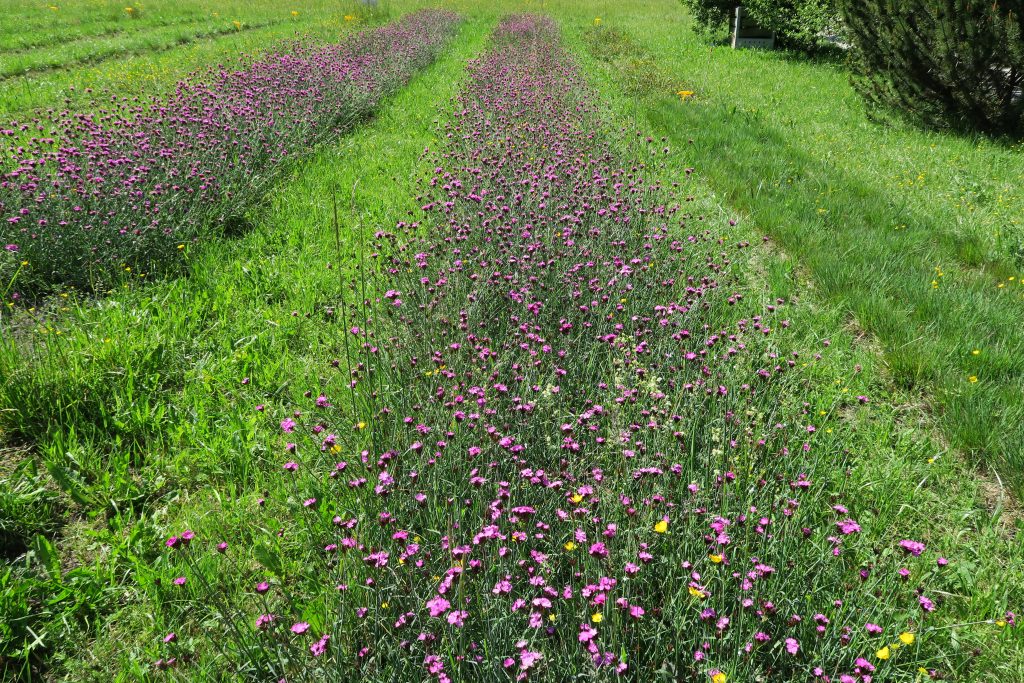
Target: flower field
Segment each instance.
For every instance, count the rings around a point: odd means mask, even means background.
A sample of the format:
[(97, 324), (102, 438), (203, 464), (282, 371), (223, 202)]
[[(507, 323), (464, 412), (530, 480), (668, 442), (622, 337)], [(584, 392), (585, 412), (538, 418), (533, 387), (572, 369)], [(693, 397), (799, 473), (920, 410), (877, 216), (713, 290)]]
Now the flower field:
[[(618, 26), (657, 27), (663, 20), (637, 3), (451, 1), (443, 8), (397, 0), (334, 40), (297, 35), (257, 53), (165, 81), (161, 90), (22, 114), (4, 128), (6, 157), (0, 196), (0, 505), (0, 681), (663, 681), (840, 683), (1022, 680), (1023, 516), (1015, 499), (946, 442), (938, 420), (895, 385), (877, 347), (821, 292), (801, 261), (708, 185), (694, 150), (707, 88), (675, 77)], [(83, 11), (78, 40), (121, 35), (123, 19)], [(0, 49), (28, 50), (46, 38), (27, 29), (20, 39), (0, 34)], [(179, 20), (142, 6), (139, 16), (159, 28)], [(664, 126), (666, 110), (691, 127)]]
[[(733, 270), (748, 244), (726, 244), (719, 231), (686, 212), (684, 200), (648, 175), (647, 166), (663, 152), (649, 139), (629, 146), (631, 158), (618, 154), (552, 21), (525, 14), (502, 21), (488, 53), (473, 63), (423, 201), (432, 233), (420, 237), (410, 224), (376, 234), (382, 271), (365, 285), (382, 291), (341, 322), (356, 343), (337, 369), (351, 380), (347, 396), (318, 396), (282, 414), (269, 448), (281, 454), (281, 485), (254, 508), (255, 527), (187, 529), (167, 540), (169, 575), (160, 594), (168, 612), (180, 603), (185, 624), (198, 619), (193, 604), (210, 605), (215, 639), (240, 669), (268, 678), (346, 679), (353, 668), (374, 680), (491, 678), (650, 677), (659, 671), (672, 678), (866, 680), (880, 670), (889, 679), (913, 679), (935, 659), (930, 617), (946, 561), (917, 541), (866, 537), (857, 521), (856, 501), (844, 494), (836, 444), (818, 442), (816, 418), (801, 401), (800, 353), (787, 347), (785, 300), (748, 313)], [(248, 572), (236, 556), (260, 558), (268, 549), (273, 558)], [(161, 665), (179, 658), (175, 631)]]
[(96, 113), (50, 112), (47, 120), (12, 124), (1, 133), (12, 138), (27, 132), (40, 133), (13, 149), (0, 187), (1, 241), (5, 243), (5, 260), (0, 263), (0, 280), (12, 281), (34, 293), (59, 284), (91, 289), (106, 287), (124, 272), (144, 275), (169, 267), (189, 242), (216, 230), (230, 230), (288, 167), (287, 162), (373, 112), (382, 97), (398, 87), (434, 58), (453, 28), (457, 18), (445, 12), (425, 12), (334, 46), (288, 45), (253, 62), (191, 75), (167, 98), (149, 103), (112, 96), (110, 105)]

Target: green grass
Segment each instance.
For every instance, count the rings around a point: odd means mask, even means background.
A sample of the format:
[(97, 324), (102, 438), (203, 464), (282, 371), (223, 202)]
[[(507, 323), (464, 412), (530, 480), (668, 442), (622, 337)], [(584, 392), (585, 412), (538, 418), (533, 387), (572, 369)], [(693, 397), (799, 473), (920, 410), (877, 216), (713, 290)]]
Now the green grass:
[[(1020, 325), (1024, 288), (1024, 184), (1022, 145), (877, 125), (869, 122), (841, 64), (808, 61), (791, 54), (734, 50), (700, 43), (689, 29), (688, 17), (670, 0), (640, 11), (609, 7), (601, 26), (619, 30), (682, 89), (697, 92), (683, 107), (665, 92), (649, 97), (641, 111), (646, 122), (677, 145), (687, 145), (686, 161), (728, 204), (795, 257), (810, 274), (820, 295), (846, 312), (850, 321), (880, 341), (889, 378), (902, 389), (923, 396), (935, 410), (951, 447), (980, 462), (983, 469), (1013, 483), (1018, 494), (1024, 487), (1024, 329)], [(632, 77), (638, 57), (619, 47), (618, 54), (605, 57), (625, 81)], [(648, 10), (660, 18), (651, 23)]]
[[(675, 150), (661, 174), (670, 181), (695, 166), (691, 185), (699, 210), (718, 219), (740, 216), (734, 239), (773, 239), (749, 264), (750, 287), (755, 296), (796, 300), (794, 318), (803, 346), (831, 339), (831, 352), (814, 370), (813, 405), (828, 406), (858, 393), (872, 396), (870, 408), (835, 416), (836, 436), (851, 456), (848, 487), (864, 497), (865, 525), (920, 538), (954, 559), (955, 579), (943, 612), (961, 652), (979, 651), (967, 680), (1024, 680), (1024, 643), (1019, 631), (955, 624), (992, 619), (1024, 601), (1024, 517), (997, 477), (1021, 481), (1022, 342), (1020, 272), (1024, 241), (1021, 148), (868, 123), (840, 65), (804, 62), (786, 55), (711, 49), (695, 40), (677, 3), (538, 1), (496, 4), (465, 0), (450, 4), (472, 17), (442, 58), (384, 106), (374, 120), (300, 164), (241, 238), (197, 245), (189, 254), (188, 276), (123, 289), (101, 300), (60, 298), (33, 312), (3, 311), (0, 327), (0, 608), (15, 628), (30, 623), (37, 638), (20, 644), (22, 656), (0, 664), (0, 678), (90, 681), (145, 679), (155, 638), (167, 630), (153, 609), (151, 578), (162, 570), (159, 549), (166, 530), (212, 518), (240, 526), (245, 507), (233, 505), (279, 482), (259, 431), (251, 386), (270, 387), (273, 406), (297, 406), (305, 391), (331, 390), (345, 381), (329, 364), (345, 355), (344, 341), (326, 321), (338, 304), (339, 281), (357, 277), (360, 237), (408, 218), (419, 179), (430, 169), (421, 152), (438, 145), (436, 123), (459, 88), (465, 61), (478, 53), (497, 16), (511, 8), (555, 13), (615, 123), (667, 137)], [(169, 49), (74, 65), (74, 51), (49, 46), (68, 27), (87, 42), (132, 41), (161, 30), (171, 4), (146, 3), (136, 19), (123, 18), (123, 4), (77, 0), (54, 11), (26, 2), (0, 26), (0, 46), (67, 57), (63, 65), (6, 80), (0, 98), (0, 114), (12, 117), (35, 107), (60, 106), (73, 83), (72, 107), (85, 102), (84, 87), (155, 93), (189, 70), (254, 49), (297, 30), (328, 38), (350, 27), (334, 3), (179, 3), (182, 21), (199, 21), (214, 4), (256, 23), (274, 15), (281, 23)], [(630, 38), (601, 52), (591, 33), (596, 18)], [(342, 244), (338, 253), (332, 222), (334, 201), (340, 206)], [(394, 1), (394, 14), (429, 3)], [(675, 90), (695, 90), (696, 99), (681, 103)]]
[(281, 41), (302, 35), (321, 40), (336, 40), (348, 32), (386, 19), (391, 11), (387, 0), (373, 8), (354, 0), (312, 0), (280, 3), (200, 0), (148, 2), (133, 6), (133, 14), (124, 12), (131, 4), (101, 0), (78, 0), (50, 5), (19, 0), (0, 20), (0, 120), (17, 119), (34, 109), (67, 106), (73, 110), (92, 106), (98, 92), (116, 92), (119, 96), (154, 94), (165, 90), (191, 71), (234, 60), (240, 53), (255, 54)]

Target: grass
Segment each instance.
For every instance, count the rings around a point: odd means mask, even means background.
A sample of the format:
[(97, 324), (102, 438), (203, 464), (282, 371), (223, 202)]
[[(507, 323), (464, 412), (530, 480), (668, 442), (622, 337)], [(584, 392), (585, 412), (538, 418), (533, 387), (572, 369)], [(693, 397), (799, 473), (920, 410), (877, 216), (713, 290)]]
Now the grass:
[[(779, 297), (794, 301), (794, 346), (811, 347), (832, 340), (826, 359), (813, 365), (809, 404), (824, 409), (865, 393), (871, 407), (827, 416), (837, 444), (849, 458), (847, 489), (863, 497), (861, 523), (879, 536), (920, 538), (955, 561), (941, 617), (950, 628), (948, 663), (959, 662), (960, 680), (1024, 680), (1024, 644), (1019, 629), (996, 632), (986, 623), (1024, 601), (1024, 517), (998, 480), (1020, 477), (1021, 351), (1019, 270), (1022, 239), (1020, 147), (870, 124), (835, 63), (807, 63), (785, 55), (710, 49), (693, 38), (678, 4), (558, 1), (487, 4), (466, 0), (450, 4), (472, 18), (443, 57), (385, 105), (375, 119), (296, 167), (242, 237), (199, 245), (188, 254), (188, 276), (126, 288), (100, 300), (67, 295), (34, 312), (4, 312), (0, 350), (0, 552), (1, 676), (11, 680), (141, 680), (151, 675), (155, 639), (175, 625), (161, 622), (154, 579), (170, 571), (158, 550), (169, 530), (208, 524), (242, 527), (252, 496), (280, 487), (279, 466), (253, 402), (281, 410), (307, 402), (306, 392), (342, 393), (345, 380), (331, 364), (345, 357), (346, 344), (330, 321), (339, 311), (339, 277), (352, 302), (362, 240), (415, 214), (420, 181), (432, 168), (423, 150), (441, 145), (436, 122), (462, 84), (465, 62), (478, 53), (500, 13), (517, 8), (555, 13), (613, 123), (667, 137), (675, 151), (659, 172), (671, 182), (695, 166), (688, 190), (710, 221), (738, 217), (731, 239), (773, 240), (746, 264), (750, 296), (764, 303)], [(299, 18), (210, 40), (88, 64), (67, 63), (5, 81), (0, 113), (14, 115), (34, 107), (59, 106), (70, 83), (148, 93), (162, 90), (187, 71), (298, 30), (326, 37), (347, 29), (340, 10), (325, 3), (301, 3)], [(163, 8), (179, 6), (182, 21), (198, 21), (211, 3), (147, 4), (137, 18), (125, 20), (121, 4), (81, 2), (45, 12), (28, 2), (0, 28), (0, 44), (21, 52), (51, 49), (55, 15), (85, 41), (134, 40), (170, 20)], [(288, 10), (279, 3), (224, 3), (254, 23)], [(190, 672), (195, 680), (216, 679), (215, 659), (205, 658)], [(593, 37), (596, 16), (619, 36), (613, 45)], [(340, 246), (332, 226), (334, 202), (340, 206)], [(395, 14), (426, 3), (392, 2)], [(698, 93), (685, 103), (673, 94), (683, 88)]]
[(840, 63), (807, 61), (790, 54), (732, 50), (699, 42), (689, 29), (688, 18), (669, 0), (657, 5), (661, 23), (654, 27), (644, 12), (609, 9), (602, 25), (624, 32), (631, 47), (619, 47), (613, 59), (622, 78), (631, 78), (630, 49), (658, 63), (658, 75), (669, 74), (682, 89), (697, 93), (682, 109), (668, 97), (652, 98), (643, 109), (644, 119), (678, 145), (688, 145), (687, 161), (719, 196), (800, 261), (814, 280), (820, 295), (846, 311), (851, 322), (879, 339), (890, 379), (903, 389), (926, 398), (938, 414), (948, 443), (1013, 485), (1018, 495), (1024, 488), (1024, 336), (1018, 323), (1024, 297), (1022, 145), (871, 124)]
[(90, 108), (97, 92), (109, 91), (124, 95), (145, 95), (165, 91), (186, 74), (211, 65), (234, 60), (238, 55), (258, 53), (274, 43), (301, 35), (322, 40), (335, 40), (346, 33), (386, 19), (390, 10), (386, 0), (372, 7), (356, 0), (294, 2), (284, 3), (195, 0), (137, 3), (132, 14), (125, 11), (130, 4), (100, 0), (77, 0), (51, 5), (18, 0), (0, 19), (0, 119), (17, 118), (24, 112), (67, 104), (72, 109)]

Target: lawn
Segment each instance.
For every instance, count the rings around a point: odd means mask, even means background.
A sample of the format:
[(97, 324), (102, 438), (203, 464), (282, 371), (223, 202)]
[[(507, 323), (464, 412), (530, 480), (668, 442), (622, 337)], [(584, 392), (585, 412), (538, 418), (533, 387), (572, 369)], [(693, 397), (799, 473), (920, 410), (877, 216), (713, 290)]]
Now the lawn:
[[(873, 672), (876, 680), (1024, 680), (1024, 641), (1011, 616), (1024, 597), (1021, 404), (1021, 147), (869, 122), (840, 62), (703, 45), (677, 2), (445, 2), (463, 21), (434, 59), (360, 118), (294, 158), (245, 212), (244, 231), (199, 233), (168, 272), (126, 281), (99, 295), (67, 288), (26, 304), (7, 300), (0, 321), (0, 668), (5, 680), (336, 680), (473, 680), (812, 680)], [(189, 72), (296, 36), (340, 43), (434, 3), (392, 0), (369, 12), (354, 3), (151, 2), (133, 8), (106, 2), (22, 3), (0, 23), (0, 107), (6, 119), (25, 120), (37, 108), (95, 109), (89, 87), (145, 97), (166, 95)], [(537, 18), (499, 23), (510, 11), (551, 15), (554, 27)]]

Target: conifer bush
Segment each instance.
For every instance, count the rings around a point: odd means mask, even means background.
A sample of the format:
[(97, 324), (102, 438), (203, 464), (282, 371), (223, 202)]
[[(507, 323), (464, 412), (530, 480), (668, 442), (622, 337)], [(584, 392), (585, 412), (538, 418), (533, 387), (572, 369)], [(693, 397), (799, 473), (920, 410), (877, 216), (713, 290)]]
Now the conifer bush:
[(1024, 2), (1017, 0), (840, 0), (841, 11), (854, 47), (855, 85), (869, 103), (893, 110), (917, 122), (937, 127), (998, 134), (1019, 134), (1024, 132), (1024, 39), (1020, 30)]

